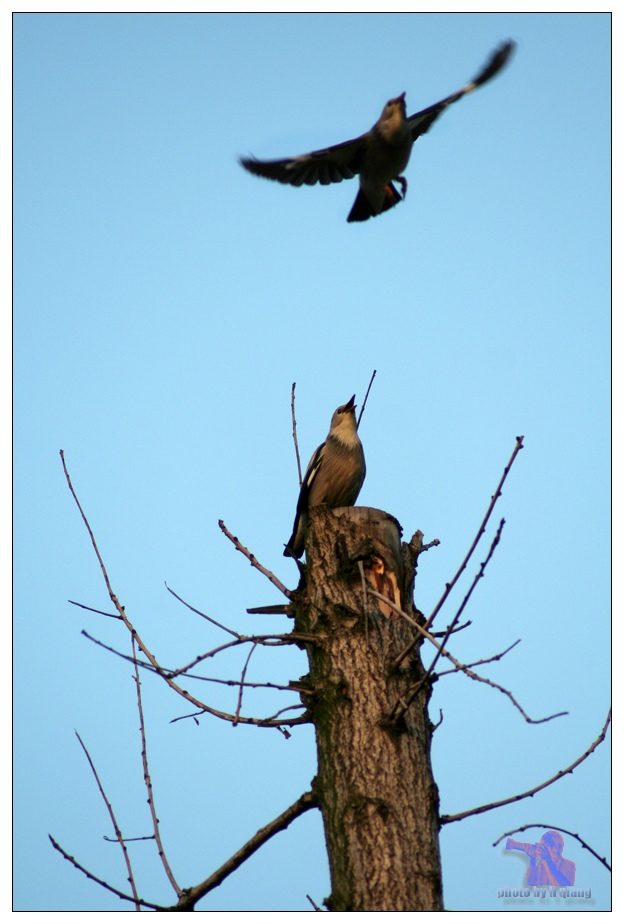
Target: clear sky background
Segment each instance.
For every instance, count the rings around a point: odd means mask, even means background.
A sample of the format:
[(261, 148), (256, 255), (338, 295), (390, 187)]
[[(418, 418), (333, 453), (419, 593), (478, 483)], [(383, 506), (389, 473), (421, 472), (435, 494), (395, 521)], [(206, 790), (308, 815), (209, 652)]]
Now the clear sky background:
[[(73, 730), (82, 734), (127, 837), (151, 834), (142, 777), (135, 697), (130, 666), (83, 638), (81, 629), (126, 652), (130, 642), (119, 623), (74, 607), (68, 600), (111, 611), (101, 574), (61, 470), (62, 448), (117, 593), (141, 635), (166, 666), (178, 666), (228, 638), (173, 599), (164, 585), (238, 632), (287, 632), (287, 617), (246, 616), (246, 607), (281, 602), (280, 594), (221, 536), (219, 518), (288, 586), (296, 585), (297, 567), (281, 555), (290, 533), (298, 489), (290, 419), (290, 387), (296, 381), (300, 448), (305, 461), (326, 434), (332, 411), (355, 392), (360, 403), (374, 368), (378, 372), (360, 429), (369, 471), (358, 503), (387, 511), (441, 545), (420, 559), (416, 605), (428, 613), (466, 553), (519, 433), (526, 438), (495, 514), (506, 519), (502, 541), (470, 607), (471, 624), (451, 648), (464, 661), (495, 655), (520, 637), (523, 643), (482, 673), (511, 689), (531, 717), (570, 713), (547, 724), (528, 726), (506, 698), (460, 675), (440, 679), (433, 696), (433, 765), (443, 813), (454, 813), (527, 790), (573, 762), (597, 736), (609, 710), (610, 597), (609, 343), (610, 331), (610, 18), (607, 14), (31, 15), (14, 18), (15, 700), (15, 908), (114, 910), (122, 904), (71, 867), (49, 844), (48, 832), (92, 871), (123, 890), (127, 875), (107, 815)], [(198, 883), (308, 788), (316, 771), (313, 730), (299, 727), (291, 735), (204, 719), (169, 722), (191, 710), (149, 675), (143, 684), (152, 778), (168, 859), (183, 886)], [(282, 157), (341, 142), (370, 128), (388, 99), (405, 90), (410, 114), (463, 86), (502, 39), (519, 43), (511, 65), (494, 81), (449, 109), (413, 150), (406, 203), (363, 225), (346, 224), (357, 182), (297, 190), (251, 176), (238, 166), (237, 156)], [(534, 798), (448, 826), (440, 833), (447, 908), (518, 910), (497, 898), (498, 888), (521, 886), (526, 862), (491, 844), (506, 831), (531, 821), (568, 828), (610, 858), (610, 737), (578, 770)], [(200, 904), (201, 910), (312, 910), (305, 893), (320, 904), (330, 890), (320, 813), (309, 811)], [(577, 885), (592, 889), (592, 900), (551, 904), (548, 910), (604, 910), (610, 906), (609, 874), (569, 837), (563, 853), (577, 864)], [(254, 654), (247, 679), (283, 683), (307, 672), (303, 653), (286, 648)], [(174, 901), (151, 840), (133, 846), (140, 895), (152, 901)], [(291, 695), (248, 692), (242, 713), (264, 716), (297, 701)], [(202, 683), (196, 692), (227, 712), (236, 709), (236, 690)], [(495, 522), (441, 621), (450, 621), (493, 536)], [(208, 665), (210, 677), (239, 677), (244, 654)]]

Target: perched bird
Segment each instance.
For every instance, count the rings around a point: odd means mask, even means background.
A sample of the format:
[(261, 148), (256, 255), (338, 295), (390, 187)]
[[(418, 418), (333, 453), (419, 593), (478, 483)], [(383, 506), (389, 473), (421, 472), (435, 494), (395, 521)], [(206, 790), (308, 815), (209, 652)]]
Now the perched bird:
[[(408, 164), (413, 143), (421, 135), (427, 132), (433, 123), (447, 107), (494, 77), (504, 65), (515, 47), (515, 43), (509, 40), (493, 53), (485, 66), (475, 78), (458, 91), (435, 104), (407, 118), (404, 93), (388, 101), (383, 110), (380, 118), (368, 132), (355, 139), (301, 156), (276, 161), (263, 161), (253, 158), (240, 158), (241, 165), (253, 174), (295, 186), (334, 183), (360, 175), (360, 189), (347, 221), (364, 221), (393, 207), (406, 195), (407, 181), (401, 174)], [(401, 194), (394, 185), (393, 180), (401, 185)]]
[(332, 417), (329, 433), (324, 443), (317, 448), (308, 465), (299, 494), (292, 536), (285, 548), (284, 555), (299, 558), (304, 551), (304, 534), (309, 521), (308, 508), (324, 504), (331, 508), (354, 505), (365, 478), (366, 469), (363, 448), (357, 433), (355, 394), (347, 403), (337, 408)]

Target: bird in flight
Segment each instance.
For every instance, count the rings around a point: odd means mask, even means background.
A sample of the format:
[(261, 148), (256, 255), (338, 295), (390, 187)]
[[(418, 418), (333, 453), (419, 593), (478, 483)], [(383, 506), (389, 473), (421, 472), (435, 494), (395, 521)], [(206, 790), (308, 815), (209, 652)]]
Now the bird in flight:
[[(414, 141), (428, 130), (446, 108), (491, 79), (503, 68), (516, 45), (510, 39), (493, 52), (483, 69), (463, 88), (410, 117), (406, 117), (405, 93), (388, 101), (383, 110), (380, 118), (368, 132), (354, 139), (304, 155), (280, 160), (264, 161), (253, 158), (240, 158), (241, 165), (253, 174), (294, 186), (337, 183), (360, 174), (360, 188), (347, 222), (364, 221), (393, 207), (404, 198), (408, 181), (401, 175), (408, 163)], [(395, 181), (401, 186), (401, 192), (394, 186)]]
[(309, 521), (309, 507), (325, 505), (331, 508), (354, 505), (362, 486), (366, 472), (364, 453), (357, 431), (355, 394), (347, 403), (337, 408), (332, 417), (329, 433), (325, 441), (317, 448), (308, 465), (300, 490), (292, 534), (285, 548), (284, 555), (299, 559), (303, 552), (305, 535)]

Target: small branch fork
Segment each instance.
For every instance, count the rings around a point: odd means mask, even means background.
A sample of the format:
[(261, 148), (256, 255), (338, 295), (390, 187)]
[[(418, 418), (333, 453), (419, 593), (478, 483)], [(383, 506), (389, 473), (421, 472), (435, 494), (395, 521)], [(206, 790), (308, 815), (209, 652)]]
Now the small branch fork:
[[(97, 784), (98, 788), (111, 818), (117, 841), (120, 845), (122, 851), (128, 874), (128, 880), (131, 886), (133, 899), (135, 903), (136, 910), (140, 910), (140, 904), (130, 860), (125, 841), (116, 819), (112, 806), (105, 793), (98, 774), (88, 751), (78, 732), (74, 732), (85, 754)], [(54, 840), (50, 836), (50, 839), (55, 847), (57, 846)]]
[[(232, 715), (213, 708), (201, 702), (187, 691), (182, 689), (162, 667), (143, 641), (130, 621), (112, 588), (109, 577), (92, 530), (76, 494), (67, 469), (62, 449), (60, 454), (67, 483), (90, 537), (92, 545), (100, 566), (109, 596), (119, 615), (149, 663), (153, 671), (163, 678), (172, 689), (198, 709), (230, 722), (236, 721), (241, 724), (249, 724), (264, 727), (280, 727), (284, 724), (293, 725), (303, 723), (303, 719), (290, 719), (283, 722), (246, 717)], [(235, 542), (237, 548), (245, 553), (247, 557), (254, 560), (256, 566), (288, 595), (290, 592), (272, 575), (260, 566), (246, 549), (224, 528), (225, 533)], [(203, 658), (200, 658), (190, 663), (189, 668)], [(230, 645), (240, 644), (240, 640), (236, 639)]]
[(219, 869), (198, 885), (185, 891), (178, 903), (170, 910), (192, 910), (197, 902), (217, 886), (274, 835), (288, 827), (293, 820), (311, 809), (316, 807), (318, 803), (315, 795), (311, 791), (305, 793), (285, 811), (266, 826), (260, 829), (252, 838)]
[(219, 885), (265, 843), (277, 833), (287, 828), (292, 821), (307, 811), (317, 806), (317, 799), (313, 792), (306, 792), (278, 817), (257, 832), (248, 842), (214, 873), (198, 885), (188, 889), (181, 890), (177, 904), (172, 906), (164, 906), (152, 903), (122, 892), (90, 872), (68, 853), (49, 835), (53, 847), (86, 876), (122, 899), (152, 909), (162, 911), (191, 911), (199, 900)]
[(517, 436), (516, 444), (498, 485), (492, 497), (488, 508), (474, 540), (451, 582), (447, 584), (444, 593), (436, 605), (425, 625), (425, 629), (429, 627), (442, 607), (459, 578), (465, 569), (481, 537), (484, 533), (488, 522), (498, 499), (501, 495), (503, 486), (516, 458), (523, 446), (524, 436)]
[(523, 793), (495, 802), (490, 803), (476, 808), (452, 815), (444, 815), (440, 817), (440, 825), (452, 823), (474, 815), (481, 814), (496, 808), (516, 802), (532, 796), (554, 783), (566, 775), (571, 773), (585, 760), (589, 757), (604, 740), (611, 721), (611, 709), (610, 709), (603, 727), (597, 738), (584, 753), (565, 769), (560, 771), (544, 782)]
[[(427, 683), (440, 656), (445, 653), (444, 646), (453, 632), (478, 582), (484, 576), (485, 570), (493, 555), (495, 550), (499, 543), (504, 523), (503, 519), (492, 542), (488, 555), (482, 564), (457, 612), (449, 625), (441, 643), (436, 643), (438, 650), (424, 677), (415, 686), (405, 699), (401, 707), (397, 712), (396, 719), (403, 715), (420, 690)], [(397, 667), (402, 659), (401, 655), (395, 663)], [(458, 669), (468, 669), (465, 665)], [(498, 658), (503, 657), (499, 654)]]
[[(158, 662), (137, 633), (114, 592), (92, 530), (76, 494), (61, 450), (60, 454), (66, 481), (87, 530), (102, 573), (109, 597), (118, 614), (109, 614), (81, 604), (75, 604), (103, 615), (121, 619), (132, 636), (132, 657), (122, 654), (94, 639), (96, 643), (133, 663), (140, 725), (143, 769), (155, 840), (167, 876), (178, 897), (178, 903), (169, 909), (139, 898), (123, 836), (87, 749), (78, 736), (112, 820), (116, 836), (125, 858), (132, 895), (121, 892), (90, 872), (68, 853), (50, 836), (51, 843), (65, 858), (88, 877), (124, 900), (133, 902), (137, 911), (142, 907), (161, 910), (192, 910), (199, 899), (218, 885), (272, 836), (286, 827), (299, 815), (318, 804), (313, 792), (304, 793), (292, 806), (262, 829), (218, 870), (197, 886), (183, 890), (177, 883), (167, 860), (161, 838), (147, 756), (146, 738), (139, 668), (150, 670), (160, 675), (172, 689), (199, 709), (236, 724), (244, 723), (276, 728), (288, 736), (283, 726), (299, 724), (307, 720), (302, 717), (291, 719), (278, 718), (285, 712), (293, 708), (302, 708), (301, 704), (281, 710), (272, 717), (266, 720), (240, 716), (244, 686), (268, 686), (285, 689), (276, 685), (247, 683), (245, 679), (251, 656), (258, 644), (295, 644), (305, 638), (296, 638), (292, 635), (244, 637), (232, 631), (189, 605), (174, 592), (169, 591), (182, 603), (220, 628), (234, 636), (234, 640), (194, 659), (189, 665), (176, 671), (166, 671)], [(197, 663), (225, 649), (245, 643), (252, 644), (238, 682), (239, 693), (235, 714), (231, 715), (211, 708), (180, 688), (173, 678), (187, 673)], [(243, 554), (289, 598), (292, 594), (245, 549), (220, 521), (220, 528)], [(139, 659), (137, 648), (141, 651), (146, 660)]]
[[(368, 587), (368, 593), (388, 604), (399, 615), (413, 626), (438, 649), (441, 654), (452, 662), (457, 670), (462, 672), (472, 679), (490, 686), (507, 696), (526, 721), (532, 724), (541, 724), (568, 713), (562, 712), (539, 719), (532, 719), (520, 705), (510, 691), (490, 679), (482, 677), (471, 670), (452, 656), (450, 652), (446, 651), (433, 635), (421, 626), (406, 613), (392, 600)], [(401, 698), (395, 705), (389, 716), (390, 721), (396, 722), (404, 715), (422, 685), (422, 680), (405, 697)], [(516, 643), (504, 651), (485, 660), (487, 661), (500, 660)]]
[[(516, 458), (523, 446), (524, 436), (517, 436), (516, 444), (497, 487), (492, 497), (484, 518), (468, 551), (452, 580), (446, 584), (444, 592), (424, 625), (425, 630), (429, 628), (438, 614), (470, 560), (486, 527), (498, 499), (501, 495), (503, 486)], [(397, 666), (410, 654), (419, 639), (414, 639), (401, 653), (395, 662)]]
[[(210, 677), (189, 673), (189, 666), (174, 670), (167, 669), (160, 665), (160, 669), (169, 678), (182, 675), (188, 679), (193, 679), (228, 686), (242, 687), (271, 689), (283, 691), (292, 691), (293, 687), (267, 682), (254, 682)], [(210, 657), (237, 644), (245, 644), (250, 643), (257, 645), (276, 646), (290, 644), (287, 636), (242, 636), (237, 642), (224, 645), (195, 659), (192, 664), (205, 658)], [(81, 634), (96, 645), (124, 660), (134, 663), (132, 656), (125, 654), (90, 635), (85, 629)], [(155, 673), (160, 673), (154, 669), (151, 663), (137, 658), (136, 662), (142, 669)], [(295, 639), (313, 642), (315, 638), (302, 634), (296, 634)], [(283, 639), (283, 641), (271, 643), (268, 639)], [(228, 722), (229, 717), (224, 713)]]
[(144, 779), (147, 791), (148, 799), (147, 799), (151, 814), (154, 836), (160, 857), (166, 874), (177, 896), (181, 895), (181, 890), (176, 881), (167, 859), (160, 835), (159, 821), (156, 813), (153, 790), (148, 764), (144, 715), (142, 706), (141, 685), (135, 640), (133, 635), (132, 640), (132, 651), (135, 669), (134, 678), (136, 687), (138, 711), (140, 723), (141, 745), (141, 751)]
[(566, 829), (553, 825), (536, 823), (527, 824), (507, 832), (494, 842), (492, 846), (495, 847), (505, 838), (509, 837), (514, 834), (533, 828), (540, 828), (550, 830), (555, 830), (566, 834), (574, 838), (586, 849), (601, 863), (602, 863), (609, 872), (611, 872), (611, 865), (607, 862), (606, 858), (602, 857), (577, 834)]

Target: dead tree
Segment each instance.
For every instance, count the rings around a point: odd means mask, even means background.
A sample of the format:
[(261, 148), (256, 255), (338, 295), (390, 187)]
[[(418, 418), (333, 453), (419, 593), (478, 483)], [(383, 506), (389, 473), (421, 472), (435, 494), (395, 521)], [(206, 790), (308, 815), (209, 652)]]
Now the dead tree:
[[(506, 651), (467, 666), (454, 659), (446, 644), (452, 634), (470, 623), (458, 623), (500, 540), (505, 520), (501, 520), (489, 550), (445, 632), (434, 633), (431, 626), (478, 546), (524, 438), (518, 437), (510, 460), (495, 491), (471, 547), (426, 620), (413, 603), (414, 582), (419, 555), (438, 541), (422, 545), (423, 533), (416, 532), (409, 543), (401, 543), (401, 527), (391, 515), (372, 508), (313, 508), (306, 543), (306, 566), (300, 566), (300, 586), (292, 592), (245, 548), (220, 520), (220, 528), (240, 552), (288, 598), (285, 605), (255, 608), (249, 612), (282, 612), (294, 617), (294, 628), (290, 633), (244, 636), (206, 616), (219, 629), (229, 633), (230, 640), (176, 668), (165, 667), (142, 638), (114, 592), (92, 530), (73, 487), (61, 452), (66, 478), (93, 545), (117, 618), (131, 634), (131, 654), (103, 645), (134, 664), (145, 780), (158, 854), (176, 896), (175, 904), (164, 906), (142, 899), (135, 882), (128, 845), (88, 751), (80, 740), (108, 810), (128, 872), (131, 894), (108, 884), (86, 869), (51, 837), (52, 845), (82, 873), (134, 906), (165, 910), (190, 910), (268, 840), (308, 810), (319, 807), (323, 815), (333, 892), (324, 902), (331, 911), (443, 910), (442, 880), (438, 839), (439, 827), (531, 796), (573, 771), (604, 740), (610, 721), (610, 713), (597, 739), (572, 764), (526, 792), (449, 816), (440, 816), (430, 757), (432, 727), (427, 710), (432, 685), (442, 673), (461, 671), (472, 680), (484, 683), (504, 694), (527, 722), (545, 722), (557, 716), (531, 719), (511, 692), (473, 670), (478, 665), (501, 658)], [(310, 790), (260, 830), (223, 865), (194, 886), (181, 888), (168, 862), (159, 829), (147, 756), (139, 671), (151, 671), (195, 709), (194, 716), (207, 714), (232, 723), (286, 729), (313, 722), (317, 739), (318, 771)], [(191, 691), (193, 679), (212, 680), (196, 675), (202, 664), (222, 651), (251, 646), (238, 680), (214, 680), (238, 688), (237, 707), (229, 713), (214, 708)], [(287, 686), (247, 682), (246, 675), (252, 653), (258, 645), (295, 645), (307, 651), (309, 674)], [(243, 689), (262, 687), (299, 692), (301, 703), (265, 718), (241, 714)], [(421, 661), (421, 647), (425, 639), (436, 651), (426, 670)], [(451, 667), (433, 672), (441, 658)], [(304, 713), (286, 718), (292, 708)]]
[(301, 682), (312, 692), (301, 694), (316, 732), (319, 771), (313, 787), (323, 816), (331, 873), (332, 893), (326, 904), (333, 911), (371, 911), (442, 910), (442, 889), (438, 833), (438, 794), (432, 772), (430, 753), (432, 727), (427, 709), (431, 686), (427, 680), (405, 714), (393, 718), (393, 709), (425, 675), (417, 644), (399, 665), (396, 658), (418, 636), (414, 628), (391, 608), (367, 591), (371, 588), (394, 601), (400, 610), (425, 623), (414, 606), (412, 596), (418, 545), (401, 544), (399, 522), (382, 511), (369, 508), (313, 509), (306, 547), (307, 577), (292, 601), (296, 630), (314, 636), (314, 643), (306, 645), (311, 671)]

